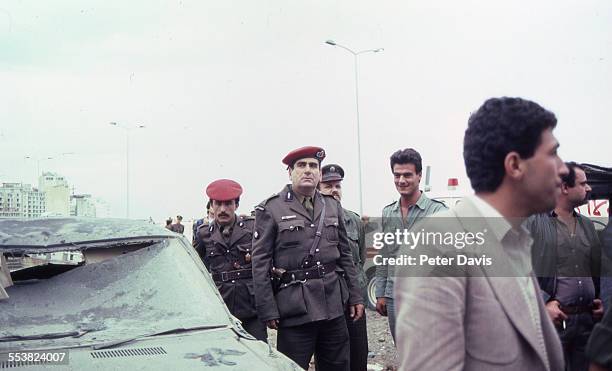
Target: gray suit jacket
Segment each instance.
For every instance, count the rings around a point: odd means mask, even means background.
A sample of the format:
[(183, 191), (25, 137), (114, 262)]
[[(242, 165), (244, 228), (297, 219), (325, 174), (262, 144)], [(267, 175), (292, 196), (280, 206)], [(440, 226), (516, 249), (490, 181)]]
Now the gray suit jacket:
[[(495, 259), (494, 268), (478, 267), (466, 275), (426, 277), (408, 277), (404, 266), (398, 273), (395, 285), (396, 303), (398, 310), (396, 330), (398, 348), (402, 370), (546, 370), (546, 357), (552, 371), (563, 370), (564, 364), (561, 345), (556, 331), (546, 312), (541, 298), (536, 294), (543, 337), (540, 341), (530, 315), (529, 307), (522, 293), (516, 277), (505, 276), (500, 272), (492, 269), (510, 265), (500, 243), (491, 232), (485, 235), (487, 255)], [(487, 222), (470, 199), (464, 199), (455, 209), (439, 213), (437, 217), (447, 218), (443, 220), (443, 231), (458, 232), (475, 232), (485, 230)], [(437, 224), (429, 220), (424, 224), (428, 230), (435, 230)], [(537, 290), (537, 283), (532, 274), (531, 280)]]

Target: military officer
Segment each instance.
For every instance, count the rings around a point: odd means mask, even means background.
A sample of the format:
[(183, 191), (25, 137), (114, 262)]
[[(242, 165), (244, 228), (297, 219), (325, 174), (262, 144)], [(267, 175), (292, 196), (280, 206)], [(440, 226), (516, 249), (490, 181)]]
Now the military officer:
[(323, 195), (316, 190), (320, 177), (320, 164), (325, 156), (324, 149), (317, 147), (303, 147), (290, 152), (282, 161), (287, 166), (291, 183), (256, 207), (255, 226), (253, 236), (253, 276), (257, 311), (261, 320), (266, 322), (268, 328), (278, 329), (277, 348), (303, 368), (308, 369), (310, 358), (315, 354), (319, 370), (349, 370), (349, 338), (344, 314), (345, 308), (348, 304), (350, 316), (357, 321), (363, 314), (362, 299), (357, 281), (357, 275), (347, 237), (342, 206), (332, 197)]
[(212, 210), (212, 207), (210, 199), (209, 199), (206, 205), (207, 214), (205, 218), (198, 219), (193, 223), (192, 227), (193, 231), (192, 236), (192, 244), (195, 248), (199, 243), (199, 241), (197, 233), (198, 228), (203, 224), (211, 224), (214, 218), (214, 214)]
[(243, 328), (259, 340), (267, 341), (267, 332), (265, 324), (258, 319), (253, 294), (253, 285), (251, 265), (252, 253), (252, 233), (254, 221), (252, 217), (240, 218), (235, 214), (243, 188), (234, 180), (222, 179), (213, 182), (206, 188), (206, 193), (210, 199), (215, 219), (209, 223), (202, 224), (197, 231), (199, 244), (196, 249), (203, 260), (226, 304), (233, 315), (242, 321)]
[[(353, 261), (357, 270), (359, 287), (362, 293), (367, 293), (367, 278), (363, 268), (366, 258), (365, 235), (365, 230), (363, 224), (359, 215), (349, 210), (343, 208), (343, 216), (348, 238), (349, 245), (352, 252)], [(363, 371), (367, 370), (367, 360), (368, 350), (367, 329), (365, 312), (361, 319), (354, 321), (347, 311), (346, 316), (347, 327), (349, 332), (350, 344), (350, 367), (351, 371)], [(342, 183), (344, 176), (344, 172), (343, 168), (336, 164), (330, 164), (322, 167), (322, 178), (318, 188), (321, 193), (327, 195), (334, 197), (337, 201), (341, 202), (342, 196)]]

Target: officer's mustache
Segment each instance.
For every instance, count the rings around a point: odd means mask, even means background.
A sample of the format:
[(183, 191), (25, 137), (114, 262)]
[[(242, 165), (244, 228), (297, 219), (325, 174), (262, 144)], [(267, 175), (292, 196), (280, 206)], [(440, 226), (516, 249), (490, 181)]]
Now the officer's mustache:
[(221, 213), (216, 216), (218, 217), (229, 217), (229, 215), (225, 213)]

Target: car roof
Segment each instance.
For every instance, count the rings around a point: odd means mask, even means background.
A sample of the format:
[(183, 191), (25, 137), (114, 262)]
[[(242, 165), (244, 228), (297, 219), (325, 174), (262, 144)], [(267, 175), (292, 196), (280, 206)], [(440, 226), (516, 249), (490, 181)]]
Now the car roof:
[(122, 219), (98, 218), (66, 217), (62, 218), (16, 219), (0, 219), (0, 248), (25, 246), (34, 247), (42, 247), (72, 245), (80, 243), (122, 239), (135, 239), (145, 237), (176, 237), (176, 234), (162, 227), (146, 221)]

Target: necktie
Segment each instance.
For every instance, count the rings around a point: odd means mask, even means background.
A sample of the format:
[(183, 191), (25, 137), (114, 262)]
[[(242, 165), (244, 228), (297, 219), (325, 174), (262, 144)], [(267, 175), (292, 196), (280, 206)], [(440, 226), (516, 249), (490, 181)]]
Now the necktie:
[(311, 217), (311, 219), (314, 215), (314, 207), (312, 202), (312, 198), (309, 197), (305, 197), (303, 203), (304, 208), (308, 211)]

